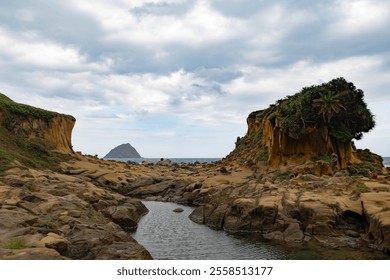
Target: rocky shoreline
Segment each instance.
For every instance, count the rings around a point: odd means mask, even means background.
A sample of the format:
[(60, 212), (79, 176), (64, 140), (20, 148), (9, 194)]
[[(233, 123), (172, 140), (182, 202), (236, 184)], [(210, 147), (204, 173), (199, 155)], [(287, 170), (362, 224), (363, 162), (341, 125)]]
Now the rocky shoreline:
[[(319, 86), (305, 89), (295, 95), (278, 101), (267, 109), (253, 112), (247, 118), (248, 132), (243, 138), (238, 137), (235, 149), (224, 160), (211, 164), (177, 164), (167, 161), (139, 165), (100, 159), (73, 152), (71, 136), (75, 121), (73, 117), (17, 103), (0, 93), (0, 218), (0, 259), (152, 259), (151, 255), (129, 235), (136, 229), (140, 218), (148, 212), (140, 199), (174, 202), (197, 207), (190, 216), (191, 221), (229, 232), (258, 232), (263, 237), (285, 245), (298, 245), (313, 241), (325, 246), (366, 248), (383, 252), (387, 258), (390, 251), (390, 174), (388, 168), (383, 168), (383, 159), (367, 150), (356, 150), (352, 141), (374, 127), (373, 117), (365, 105), (362, 93), (351, 84), (340, 78)], [(335, 112), (331, 122), (313, 109), (324, 96), (323, 89), (341, 93), (333, 96), (334, 101), (346, 110)], [(356, 118), (353, 124), (347, 121), (352, 117)]]
[(145, 165), (130, 165), (121, 162), (107, 161), (78, 154), (72, 160), (62, 163), (60, 172), (37, 170), (15, 165), (7, 171), (0, 181), (0, 259), (151, 259), (150, 254), (130, 236), (129, 232), (135, 230), (139, 220), (148, 211), (137, 198), (175, 202), (197, 207), (190, 217), (195, 222), (204, 224), (214, 229), (232, 232), (261, 232), (263, 237), (283, 244), (302, 244), (315, 240), (325, 246), (336, 246), (365, 247), (389, 253), (390, 243), (390, 177), (386, 175), (379, 176), (375, 179), (350, 177), (339, 171), (332, 176), (318, 176), (311, 174), (284, 174), (277, 170), (266, 172), (261, 175), (251, 169), (233, 163), (219, 162), (214, 164), (170, 165), (149, 164)]

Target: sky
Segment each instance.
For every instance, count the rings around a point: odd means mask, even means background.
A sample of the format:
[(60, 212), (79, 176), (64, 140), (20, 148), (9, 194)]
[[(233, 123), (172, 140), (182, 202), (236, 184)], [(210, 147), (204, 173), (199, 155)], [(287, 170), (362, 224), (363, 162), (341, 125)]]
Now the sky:
[(266, 108), (277, 100), (300, 91), (303, 87), (324, 83), (341, 76), (364, 91), (366, 103), (375, 116), (377, 127), (355, 143), (358, 148), (366, 148), (383, 156), (390, 156), (390, 7), (390, 0), (282, 0), (278, 1), (252, 0), (99, 0), (90, 1), (70, 0), (1, 0), (0, 15), (0, 91), (15, 101), (74, 116), (76, 120), (72, 140), (74, 150), (102, 157), (115, 147), (124, 143), (131, 143), (143, 157), (167, 158), (184, 157), (223, 157), (233, 150), (236, 138), (247, 133), (246, 117), (253, 111)]

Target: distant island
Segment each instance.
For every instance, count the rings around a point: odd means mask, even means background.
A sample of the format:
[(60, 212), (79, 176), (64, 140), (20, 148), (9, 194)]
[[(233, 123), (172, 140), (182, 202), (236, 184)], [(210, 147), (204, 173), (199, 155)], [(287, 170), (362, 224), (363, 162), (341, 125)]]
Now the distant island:
[(109, 152), (104, 158), (141, 158), (140, 154), (139, 154), (135, 148), (128, 143), (124, 144), (122, 144), (116, 147)]

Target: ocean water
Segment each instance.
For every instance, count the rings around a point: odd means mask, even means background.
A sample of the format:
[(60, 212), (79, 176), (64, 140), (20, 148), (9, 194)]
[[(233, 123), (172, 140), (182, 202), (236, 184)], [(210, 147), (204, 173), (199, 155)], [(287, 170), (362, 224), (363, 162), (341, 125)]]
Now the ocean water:
[[(221, 160), (221, 158), (165, 158), (163, 159), (168, 159), (175, 163), (185, 163), (183, 164), (199, 162), (200, 163), (210, 163), (215, 162)], [(129, 161), (140, 163), (145, 162), (153, 162), (153, 163), (157, 162), (161, 160), (161, 158), (113, 158), (109, 160), (114, 160), (126, 162)], [(385, 167), (390, 167), (390, 157), (383, 157), (383, 163)]]
[[(174, 163), (185, 164), (198, 162), (201, 163), (210, 163), (215, 162), (221, 160), (221, 158), (165, 158), (163, 159), (168, 159), (172, 161)], [(154, 163), (159, 161), (162, 159), (160, 158), (112, 158), (108, 160), (114, 160), (126, 162), (128, 161), (140, 163), (145, 162), (150, 162)]]
[(385, 167), (390, 167), (390, 157), (383, 157), (383, 163)]

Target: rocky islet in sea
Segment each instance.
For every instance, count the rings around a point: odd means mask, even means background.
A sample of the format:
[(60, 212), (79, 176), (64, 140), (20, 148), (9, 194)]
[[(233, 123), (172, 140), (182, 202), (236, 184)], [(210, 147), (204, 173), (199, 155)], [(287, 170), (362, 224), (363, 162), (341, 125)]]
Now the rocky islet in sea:
[(112, 149), (108, 154), (103, 157), (106, 159), (114, 159), (133, 158), (141, 158), (141, 156), (138, 152), (131, 144), (127, 143), (123, 144), (122, 144)]

